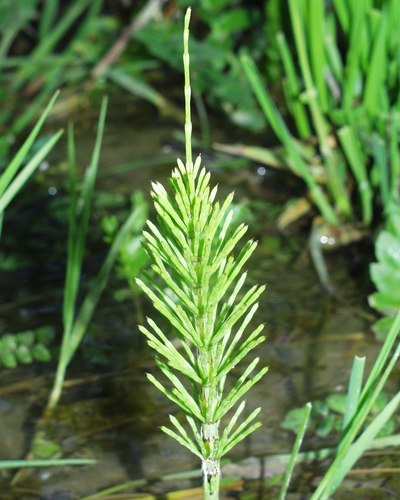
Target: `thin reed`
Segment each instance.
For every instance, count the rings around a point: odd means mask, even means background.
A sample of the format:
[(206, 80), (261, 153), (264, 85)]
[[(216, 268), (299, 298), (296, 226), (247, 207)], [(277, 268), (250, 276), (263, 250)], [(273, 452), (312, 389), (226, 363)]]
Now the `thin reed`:
[(68, 230), (67, 257), (62, 319), (63, 323), (63, 334), (60, 353), (53, 387), (49, 396), (46, 413), (50, 414), (57, 405), (61, 396), (62, 388), (68, 366), (73, 358), (87, 330), (95, 310), (109, 277), (122, 245), (136, 222), (137, 212), (133, 210), (118, 231), (108, 252), (98, 272), (90, 284), (79, 308), (78, 305), (78, 295), (80, 291), (81, 274), (89, 225), (90, 216), (105, 124), (107, 105), (107, 98), (103, 98), (98, 124), (97, 134), (90, 164), (86, 170), (80, 192), (78, 194), (78, 180), (76, 176), (76, 169), (75, 146), (72, 126), (69, 127), (68, 134), (69, 178), (70, 193), (68, 219)]
[[(294, 130), (290, 130), (275, 106), (255, 65), (245, 54), (241, 59), (249, 81), (269, 124), (286, 151), (289, 167), (306, 182), (311, 198), (324, 218), (333, 225), (348, 220), (361, 220), (365, 226), (370, 226), (376, 218), (383, 219), (386, 205), (400, 198), (397, 180), (400, 166), (399, 133), (398, 119), (400, 102), (398, 98), (400, 41), (397, 35), (400, 28), (400, 4), (394, 0), (389, 0), (378, 7), (368, 0), (361, 0), (355, 9), (351, 2), (337, 1), (330, 4), (320, 0), (311, 3), (306, 0), (288, 0), (290, 23), (294, 46), (292, 50), (283, 29), (277, 36), (277, 44), (285, 77), (284, 85), (286, 106), (294, 122)], [(311, 163), (295, 145), (297, 138), (314, 143), (316, 139)], [(319, 161), (326, 174), (324, 184), (314, 175), (315, 161)], [(357, 202), (353, 201), (352, 182), (358, 188)], [(375, 206), (382, 207), (377, 217), (373, 215)], [(339, 47), (339, 34), (341, 30), (343, 47)]]

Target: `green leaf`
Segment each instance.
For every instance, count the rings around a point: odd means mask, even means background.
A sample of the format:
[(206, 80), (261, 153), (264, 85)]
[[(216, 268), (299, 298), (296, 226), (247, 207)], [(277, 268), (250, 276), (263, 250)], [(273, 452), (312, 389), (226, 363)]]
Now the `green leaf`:
[(368, 300), (370, 305), (379, 311), (388, 314), (395, 314), (399, 308), (400, 302), (398, 298), (393, 296), (391, 293), (376, 292), (369, 296)]
[(18, 363), (16, 357), (14, 353), (10, 351), (2, 351), (4, 350), (0, 351), (0, 358), (1, 364), (7, 368), (14, 368), (16, 367)]
[(55, 332), (53, 327), (51, 326), (41, 326), (41, 327), (35, 329), (35, 336), (37, 340), (40, 344), (44, 344), (46, 345), (50, 343), (54, 338)]
[(296, 433), (301, 425), (304, 415), (304, 407), (297, 407), (299, 408), (294, 408), (289, 411), (286, 415), (284, 419), (280, 424), (280, 428)]
[(346, 395), (344, 394), (330, 394), (326, 399), (327, 404), (329, 408), (330, 409), (335, 412), (340, 414), (344, 414), (346, 406)]
[(399, 238), (387, 231), (382, 231), (379, 235), (376, 241), (375, 246), (376, 256), (379, 261), (385, 264), (392, 269), (396, 271), (399, 269), (400, 263), (400, 238)]
[(382, 341), (387, 337), (388, 333), (393, 325), (394, 319), (393, 317), (383, 317), (377, 321), (373, 324), (372, 328), (378, 339)]
[(32, 330), (24, 332), (21, 332), (16, 335), (16, 339), (19, 344), (22, 344), (29, 348), (30, 347), (34, 344), (35, 338), (35, 332)]
[(370, 265), (370, 271), (371, 277), (377, 287), (379, 291), (385, 294), (391, 294), (393, 300), (400, 302), (400, 268), (396, 269), (396, 270), (389, 268), (383, 264), (379, 263), (375, 263)]
[(296, 429), (296, 438), (286, 471), (282, 483), (282, 485), (279, 496), (279, 500), (283, 500), (286, 498), (286, 494), (290, 481), (299, 452), (308, 424), (311, 413), (312, 407), (311, 403), (307, 403), (303, 409), (302, 407), (302, 414), (299, 419), (298, 425)]
[(28, 364), (32, 363), (33, 359), (30, 351), (27, 346), (22, 344), (18, 346), (15, 352), (18, 362), (22, 364)]
[(32, 349), (32, 355), (33, 357), (36, 361), (45, 362), (51, 361), (52, 358), (50, 353), (46, 346), (42, 344), (36, 344)]

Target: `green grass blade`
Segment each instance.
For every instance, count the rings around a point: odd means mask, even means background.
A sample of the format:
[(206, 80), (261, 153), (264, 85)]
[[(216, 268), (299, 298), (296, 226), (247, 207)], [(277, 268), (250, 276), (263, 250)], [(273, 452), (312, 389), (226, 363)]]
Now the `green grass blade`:
[(48, 55), (81, 15), (90, 3), (90, 0), (77, 0), (72, 3), (61, 18), (57, 24), (37, 46), (31, 54), (30, 59), (30, 64), (21, 69), (21, 71), (15, 76), (15, 87), (20, 88), (22, 84), (36, 73), (36, 62), (43, 57)]
[(329, 222), (335, 225), (338, 223), (338, 219), (334, 211), (324, 193), (314, 180), (306, 165), (300, 156), (295, 146), (294, 140), (282, 118), (271, 99), (262, 82), (254, 63), (248, 56), (242, 55), (241, 60), (249, 82), (268, 121), (277, 136), (287, 149), (288, 153), (292, 160), (294, 168), (298, 175), (301, 175), (310, 190), (311, 195), (324, 218)]
[(349, 28), (350, 28), (350, 24), (351, 12), (348, 5), (348, 0), (333, 0), (335, 11), (337, 15), (341, 26), (344, 32), (344, 33), (348, 34)]
[(362, 33), (364, 29), (368, 0), (361, 0), (356, 3), (357, 8), (353, 9), (350, 14), (351, 22), (349, 26), (349, 34), (350, 38), (349, 47), (347, 54), (347, 62), (344, 83), (344, 92), (343, 100), (345, 109), (351, 112), (354, 100), (359, 97), (359, 89), (358, 80), (360, 77), (360, 60), (362, 47), (360, 41)]
[(80, 343), (91, 319), (98, 302), (106, 284), (113, 266), (119, 253), (120, 247), (136, 222), (137, 212), (134, 210), (120, 229), (110, 249), (104, 262), (92, 283), (86, 295), (71, 332), (70, 352), (68, 358), (70, 360)]
[(389, 185), (389, 172), (388, 163), (387, 146), (382, 138), (378, 134), (374, 133), (371, 138), (372, 142), (372, 149), (375, 162), (375, 165), (378, 176), (379, 186), (381, 201), (383, 207), (387, 207), (389, 203), (391, 195), (392, 194)]
[[(86, 170), (81, 191), (81, 199), (78, 200), (75, 173), (75, 150), (72, 127), (69, 128), (68, 152), (69, 160), (69, 178), (71, 197), (68, 216), (69, 230), (67, 249), (67, 266), (64, 290), (63, 317), (64, 327), (60, 355), (57, 367), (56, 375), (52, 390), (48, 400), (47, 412), (51, 413), (56, 406), (60, 398), (67, 367), (76, 350), (85, 331), (104, 285), (101, 280), (95, 281), (99, 288), (98, 297), (95, 291), (89, 291), (83, 304), (77, 319), (75, 321), (75, 306), (79, 285), (82, 264), (89, 221), (90, 211), (104, 130), (107, 105), (107, 98), (103, 98), (98, 124), (96, 139), (90, 163)], [(110, 270), (104, 271), (104, 263), (99, 274), (103, 273), (107, 279)], [(89, 304), (91, 299), (94, 304)]]
[(353, 445), (349, 448), (348, 452), (340, 463), (340, 465), (336, 468), (335, 473), (332, 478), (330, 488), (325, 491), (330, 497), (353, 466), (361, 456), (370, 446), (375, 437), (391, 417), (398, 407), (400, 403), (400, 391), (385, 407), (380, 414), (376, 416), (372, 422), (361, 435)]
[(67, 263), (66, 270), (66, 274), (64, 290), (63, 311), (63, 320), (64, 334), (67, 338), (71, 330), (74, 318), (77, 293), (78, 293), (80, 272), (81, 272), (82, 260), (78, 259), (76, 254), (77, 246), (77, 191), (76, 168), (76, 159), (73, 127), (71, 123), (68, 129), (68, 153), (69, 175), (69, 198), (68, 221)]
[(279, 500), (285, 500), (286, 495), (293, 472), (294, 468), (304, 436), (307, 428), (311, 412), (312, 407), (311, 403), (307, 403), (304, 408), (304, 411), (300, 423), (293, 448), (283, 479), (281, 489), (279, 495)]
[(45, 79), (45, 83), (38, 94), (23, 113), (10, 125), (10, 133), (13, 135), (19, 135), (25, 128), (29, 126), (39, 112), (42, 107), (51, 95), (61, 86), (62, 77), (64, 69), (62, 66), (62, 61), (56, 62), (49, 68), (46, 68)]
[(399, 334), (400, 330), (400, 310), (396, 316), (391, 328), (387, 336), (383, 345), (380, 350), (377, 358), (365, 384), (360, 398), (364, 398), (371, 390), (371, 389), (377, 382), (382, 372), (390, 354), (396, 340)]
[(0, 460), (0, 470), (13, 469), (27, 468), (46, 467), (63, 466), (80, 465), (93, 465), (97, 463), (97, 460), (92, 459), (78, 458), (73, 458), (69, 459), (60, 459), (38, 460)]
[(392, 199), (398, 202), (399, 200), (398, 184), (398, 180), (400, 176), (400, 153), (399, 149), (400, 125), (400, 117), (398, 112), (394, 111), (391, 113), (390, 124), (390, 191), (390, 195)]
[(386, 339), (361, 394), (358, 407), (353, 418), (344, 432), (341, 441), (336, 457), (326, 473), (312, 497), (312, 500), (317, 500), (328, 497), (337, 471), (341, 469), (341, 464), (345, 461), (350, 448), (370, 412), (375, 401), (382, 389), (394, 366), (400, 354), (400, 343), (397, 347), (385, 369), (384, 366), (391, 352), (391, 349), (400, 331), (400, 310)]
[(74, 321), (76, 298), (78, 293), (81, 270), (83, 260), (94, 188), (98, 167), (101, 146), (104, 133), (105, 121), (107, 109), (107, 98), (103, 98), (98, 124), (96, 139), (92, 155), (91, 161), (86, 171), (81, 192), (81, 200), (78, 199), (75, 172), (75, 148), (72, 127), (70, 130), (68, 147), (69, 159), (70, 204), (69, 213), (69, 227), (67, 269), (66, 276), (63, 315), (65, 319), (63, 341), (63, 346), (66, 351), (66, 355), (70, 360), (73, 355), (70, 351), (70, 343), (69, 338), (72, 334)]
[[(103, 97), (99, 118), (96, 139), (90, 163), (85, 173), (80, 199), (78, 202), (77, 210), (80, 212), (75, 215), (79, 221), (76, 233), (76, 241), (74, 244), (74, 254), (76, 257), (77, 262), (82, 262), (88, 229), (92, 201), (100, 156), (100, 152), (104, 133), (108, 99)], [(79, 281), (79, 276), (74, 278)]]
[(285, 37), (283, 33), (279, 32), (276, 37), (277, 41), (277, 45), (285, 73), (286, 77), (287, 101), (293, 115), (300, 138), (304, 139), (310, 137), (311, 132), (305, 107), (299, 98), (301, 91), (299, 83), (299, 79), (296, 73), (296, 68)]
[(91, 25), (99, 14), (103, 5), (104, 0), (91, 0), (89, 3), (87, 12), (84, 17), (83, 21), (80, 22), (79, 27), (75, 35), (74, 40), (82, 39), (86, 34)]
[(2, 214), (6, 208), (38, 167), (59, 139), (63, 132), (59, 131), (44, 144), (41, 148), (27, 164), (23, 168), (10, 184), (0, 198), (0, 214)]
[(365, 162), (366, 162), (360, 145), (358, 141), (353, 127), (349, 126), (345, 126), (338, 131), (338, 136), (343, 149), (353, 173), (356, 179), (362, 206), (362, 217), (364, 225), (368, 225), (371, 223), (373, 214), (372, 209), (372, 192), (368, 178)]
[(308, 11), (309, 15), (307, 25), (308, 30), (307, 39), (309, 42), (310, 63), (313, 76), (318, 94), (318, 98), (321, 108), (324, 112), (328, 110), (328, 96), (324, 73), (326, 69), (326, 65), (324, 49), (325, 13), (324, 0), (313, 0), (308, 2), (309, 6)]
[(379, 27), (375, 35), (372, 53), (369, 58), (368, 63), (368, 70), (366, 74), (365, 91), (364, 90), (363, 102), (367, 110), (374, 116), (381, 112), (382, 112), (382, 103), (381, 94), (386, 91), (383, 86), (386, 76), (388, 55), (386, 51), (387, 25), (387, 17), (381, 13), (381, 16)]
[(47, 0), (43, 5), (42, 11), (39, 22), (39, 39), (42, 40), (47, 36), (51, 29), (54, 24), (59, 8), (60, 0)]
[(334, 98), (339, 102), (342, 94), (343, 76), (344, 70), (340, 52), (337, 43), (330, 34), (327, 34), (324, 39), (324, 43), (325, 47), (329, 70), (332, 78), (336, 79), (335, 80), (335, 91), (330, 90), (334, 94)]
[(0, 196), (2, 195), (9, 184), (24, 161), (30, 149), (37, 137), (56, 100), (60, 92), (56, 92), (53, 96), (38, 120), (35, 126), (6, 169), (5, 169), (0, 178)]
[(356, 411), (358, 404), (362, 387), (362, 383), (364, 371), (365, 363), (365, 357), (361, 357), (355, 356), (354, 359), (350, 377), (349, 385), (347, 394), (345, 410), (342, 422), (342, 429), (345, 429), (353, 417)]
[[(314, 128), (318, 138), (319, 149), (324, 161), (327, 170), (328, 178), (328, 186), (336, 205), (341, 213), (347, 216), (351, 213), (351, 205), (349, 201), (344, 179), (337, 166), (337, 160), (331, 147), (329, 135), (329, 125), (325, 115), (323, 109), (317, 86), (314, 80), (311, 69), (304, 27), (306, 16), (302, 11), (302, 4), (296, 0), (289, 0), (289, 8), (292, 27), (299, 63), (305, 86), (305, 91), (302, 96), (309, 107)], [(322, 39), (320, 44), (323, 46)], [(317, 0), (317, 4), (321, 1)]]

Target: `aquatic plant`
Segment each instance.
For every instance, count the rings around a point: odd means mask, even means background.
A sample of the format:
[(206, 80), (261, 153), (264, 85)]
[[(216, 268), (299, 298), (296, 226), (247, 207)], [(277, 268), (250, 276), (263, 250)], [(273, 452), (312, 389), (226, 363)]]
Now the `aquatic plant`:
[[(325, 398), (311, 401), (312, 406), (312, 410), (308, 427), (308, 431), (322, 439), (341, 431), (343, 416), (346, 410), (346, 394), (333, 392)], [(280, 425), (281, 428), (297, 433), (299, 424), (303, 414), (303, 407), (296, 407), (289, 411)], [(366, 425), (385, 407), (389, 400), (389, 396), (386, 392), (382, 391), (377, 398), (371, 410), (371, 414), (366, 421)], [(392, 436), (396, 428), (396, 421), (393, 417), (387, 423), (380, 433), (378, 437)]]
[[(148, 256), (141, 243), (143, 238), (141, 233), (145, 225), (148, 215), (148, 203), (145, 199), (142, 191), (135, 191), (131, 198), (132, 210), (134, 221), (129, 233), (123, 242), (120, 247), (116, 265), (116, 274), (127, 282), (129, 289), (129, 296), (133, 301), (138, 322), (143, 322), (143, 314), (139, 298), (141, 290), (137, 285), (135, 280), (144, 267), (148, 264)], [(103, 217), (102, 222), (102, 227), (105, 234), (105, 241), (111, 245), (118, 231), (119, 223), (116, 215)], [(114, 295), (124, 299), (127, 294), (122, 294), (119, 292)]]
[(75, 465), (79, 466), (82, 465), (93, 465), (97, 463), (95, 459), (77, 458), (72, 458), (68, 459), (58, 459), (28, 460), (30, 459), (22, 460), (0, 460), (0, 470), (19, 469), (35, 468), (56, 467), (74, 466)]
[(8, 165), (0, 175), (0, 240), (1, 236), (4, 214), (5, 210), (35, 171), (59, 139), (62, 134), (61, 130), (49, 138), (40, 148), (29, 161), (26, 162), (27, 157), (31, 150), (33, 144), (37, 138), (44, 123), (53, 106), (58, 94), (57, 92), (50, 101), (27, 138), (12, 159)]
[[(231, 147), (230, 151), (245, 156), (250, 155), (270, 165), (286, 165), (295, 174), (305, 181), (312, 202), (327, 222), (336, 225), (347, 220), (361, 220), (366, 227), (377, 219), (376, 214), (383, 218), (385, 208), (390, 201), (399, 197), (397, 180), (399, 173), (400, 139), (398, 86), (400, 42), (397, 36), (400, 16), (400, 4), (394, 0), (379, 3), (362, 0), (355, 9), (351, 2), (337, 1), (331, 3), (317, 0), (311, 4), (305, 0), (290, 0), (288, 4), (290, 21), (288, 36), (283, 25), (277, 36), (281, 62), (285, 74), (284, 91), (285, 106), (293, 121), (293, 125), (289, 126), (275, 105), (252, 59), (244, 53), (242, 63), (249, 82), (269, 124), (282, 146), (279, 150), (265, 150), (258, 148)], [(373, 213), (376, 206), (380, 206), (383, 211)], [(293, 38), (293, 45), (287, 40)]]
[[(85, 43), (85, 38), (90, 31), (94, 32), (94, 21), (98, 16), (104, 0), (76, 0), (64, 6), (60, 0), (51, 0), (44, 2), (31, 0), (24, 2), (23, 9), (19, 2), (2, 2), (0, 9), (0, 32), (2, 36), (0, 44), (1, 86), (9, 90), (0, 96), (4, 109), (0, 120), (0, 124), (7, 127), (7, 135), (0, 139), (0, 164), (8, 155), (10, 145), (14, 137), (24, 131), (30, 124), (49, 97), (67, 81), (80, 80), (87, 71), (85, 67), (87, 63), (89, 42)], [(6, 100), (10, 93), (20, 92), (24, 88), (34, 97), (21, 113), (16, 114), (13, 105), (13, 100)], [(19, 47), (18, 41), (29, 31), (31, 43), (21, 45), (29, 48), (29, 54), (10, 54), (11, 47)], [(98, 21), (95, 30), (99, 29)], [(59, 50), (61, 43), (64, 49)], [(93, 48), (98, 45), (92, 43)]]
[[(328, 469), (320, 481), (315, 491), (311, 496), (311, 500), (319, 500), (331, 498), (348, 473), (366, 450), (370, 448), (384, 448), (388, 446), (397, 446), (400, 440), (400, 435), (392, 435), (388, 438), (377, 438), (391, 423), (393, 416), (400, 404), (400, 390), (389, 401), (383, 391), (383, 387), (394, 368), (400, 355), (400, 343), (398, 339), (400, 331), (400, 310), (396, 316), (387, 337), (378, 354), (367, 378), (363, 384), (366, 358), (355, 356), (350, 376), (346, 398), (334, 394), (330, 401), (330, 405), (336, 412), (341, 414), (340, 422), (334, 422), (340, 433), (339, 441), (333, 455), (332, 461)], [(291, 416), (284, 423), (285, 427), (295, 431), (299, 429), (291, 461), (300, 460), (299, 448), (296, 444), (306, 422), (307, 408), (296, 408)], [(333, 453), (331, 449), (320, 450), (325, 458)], [(315, 402), (314, 416), (324, 402)], [(286, 491), (284, 483), (279, 498), (283, 500)], [(308, 417), (313, 406), (308, 402)], [(397, 346), (393, 349), (397, 341)], [(371, 416), (375, 409), (375, 414)]]
[(375, 245), (375, 249), (377, 261), (370, 265), (370, 275), (377, 291), (369, 296), (369, 305), (374, 308), (385, 316), (380, 319), (373, 325), (373, 329), (380, 338), (385, 338), (394, 320), (394, 316), (400, 308), (400, 290), (399, 286), (400, 278), (400, 206), (394, 202), (387, 207), (385, 227), (379, 233)]
[[(153, 278), (152, 283), (136, 280), (153, 302), (155, 307), (170, 323), (179, 340), (179, 347), (173, 343), (154, 320), (147, 318), (148, 326), (139, 327), (150, 345), (157, 352), (156, 363), (170, 384), (166, 384), (157, 376), (148, 373), (149, 380), (164, 394), (184, 411), (189, 429), (185, 428), (175, 416), (170, 415), (172, 428), (163, 426), (162, 430), (201, 459), (205, 498), (212, 499), (218, 498), (220, 474), (220, 459), (235, 445), (260, 426), (255, 420), (260, 411), (260, 407), (240, 421), (245, 405), (241, 398), (266, 373), (267, 367), (255, 372), (259, 359), (254, 358), (229, 390), (229, 373), (244, 357), (265, 339), (261, 334), (263, 325), (258, 326), (246, 337), (245, 332), (258, 307), (257, 301), (265, 287), (255, 285), (243, 294), (247, 273), (241, 270), (257, 246), (255, 241), (247, 241), (235, 257), (234, 252), (247, 229), (243, 223), (234, 229), (231, 224), (232, 213), (229, 208), (233, 198), (232, 193), (221, 203), (215, 201), (218, 187), (210, 188), (210, 175), (201, 164), (201, 156), (192, 162), (189, 57), (188, 45), (190, 12), (188, 8), (185, 18), (184, 31), (185, 119), (186, 163), (179, 159), (170, 179), (172, 195), (158, 182), (153, 183), (152, 195), (158, 218), (158, 225), (148, 221), (148, 231), (144, 232), (145, 246), (153, 263), (152, 270), (170, 290), (168, 295)], [(234, 412), (224, 429), (221, 422), (233, 408)]]
[(341, 433), (335, 456), (330, 466), (312, 496), (312, 500), (329, 499), (339, 486), (347, 474), (362, 455), (372, 444), (374, 440), (390, 420), (400, 404), (400, 391), (396, 393), (373, 419), (369, 421), (371, 411), (382, 393), (383, 387), (397, 362), (400, 355), (400, 343), (398, 339), (400, 328), (400, 310), (394, 321), (386, 339), (379, 352), (365, 382), (363, 384), (365, 357), (355, 357), (349, 381), (344, 413), (341, 425)]
[(3, 334), (0, 339), (0, 367), (3, 366), (7, 368), (14, 368), (19, 364), (30, 364), (35, 361), (45, 362), (53, 359), (49, 350), (49, 345), (54, 337), (54, 328), (50, 326), (44, 326), (38, 328), (14, 334), (10, 333)]
[(97, 274), (92, 281), (78, 311), (77, 302), (86, 240), (88, 232), (91, 207), (105, 123), (107, 104), (107, 98), (104, 97), (101, 108), (96, 139), (90, 163), (86, 170), (79, 196), (78, 191), (78, 181), (76, 177), (76, 164), (73, 127), (69, 126), (68, 141), (70, 201), (68, 219), (68, 234), (66, 274), (63, 301), (63, 334), (61, 348), (53, 387), (48, 400), (47, 409), (47, 415), (56, 407), (60, 398), (67, 368), (80, 344), (84, 336), (118, 255), (122, 244), (136, 222), (137, 212), (132, 211), (114, 237), (112, 245)]

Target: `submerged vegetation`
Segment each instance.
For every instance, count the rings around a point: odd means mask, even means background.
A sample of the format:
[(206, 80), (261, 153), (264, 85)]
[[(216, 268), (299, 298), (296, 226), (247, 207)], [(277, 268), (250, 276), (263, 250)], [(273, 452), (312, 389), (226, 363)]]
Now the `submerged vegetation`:
[[(130, 431), (140, 443), (137, 460), (145, 477), (99, 492), (112, 494), (130, 488), (137, 494), (157, 477), (176, 480), (198, 478), (201, 471), (147, 472), (144, 441), (157, 434), (154, 422), (202, 461), (204, 497), (217, 499), (220, 488), (243, 488), (243, 480), (231, 479), (225, 454), (238, 458), (262, 453), (268, 475), (275, 471), (267, 456), (271, 431), (266, 425), (248, 440), (280, 398), (253, 358), (246, 366), (246, 357), (256, 347), (262, 361), (282, 376), (292, 392), (271, 422), (297, 434), (292, 452), (284, 455), (284, 465), (274, 480), (258, 478), (272, 496), (283, 500), (288, 493), (303, 489), (296, 462), (324, 459), (325, 474), (309, 483), (306, 492), (313, 500), (331, 497), (366, 450), (399, 446), (398, 410), (400, 394), (389, 382), (399, 356), (400, 306), (400, 215), (399, 40), (400, 9), (397, 1), (362, 0), (355, 5), (349, 1), (266, 0), (263, 6), (238, 0), (200, 0), (192, 5), (191, 69), (194, 81), (189, 81), (188, 29), (190, 9), (185, 16), (183, 67), (181, 63), (182, 18), (188, 2), (80, 0), (28, 0), (23, 10), (17, 2), (3, 2), (0, 29), (1, 101), (4, 105), (0, 118), (0, 268), (4, 278), (2, 295), (15, 298), (15, 305), (3, 304), (0, 326), (0, 413), (11, 411), (2, 396), (13, 386), (12, 369), (32, 394), (37, 374), (47, 374), (34, 400), (36, 412), (23, 448), (14, 448), (27, 460), (0, 459), (0, 469), (94, 464), (96, 425), (82, 433), (90, 437), (81, 454), (71, 443), (68, 409), (70, 401), (81, 399), (79, 385), (92, 384), (88, 401), (102, 402), (99, 380), (107, 378), (115, 427), (124, 424), (123, 407), (129, 404)], [(79, 119), (67, 129), (65, 162), (60, 160), (61, 130), (46, 135), (55, 116), (64, 123), (64, 107), (82, 111), (87, 99), (97, 101), (99, 94), (117, 89), (143, 99), (156, 106), (162, 115), (185, 127), (157, 158), (118, 165), (112, 150), (113, 165), (102, 172), (101, 152), (106, 120), (107, 98), (102, 100), (95, 144), (87, 167), (80, 164), (79, 137), (84, 128)], [(322, 249), (342, 240), (347, 246), (339, 258), (357, 260), (358, 266), (370, 271), (370, 284), (356, 286), (364, 310), (352, 310), (352, 317), (365, 317), (361, 333), (352, 334), (351, 358), (357, 351), (345, 394), (346, 375), (315, 391), (307, 381), (305, 393), (297, 394), (291, 369), (298, 361), (278, 358), (282, 368), (271, 362), (270, 346), (278, 352), (295, 343), (300, 332), (310, 330), (313, 354), (300, 361), (311, 374), (331, 365), (330, 355), (317, 352), (317, 337), (325, 321), (339, 313), (342, 304), (329, 275), (339, 260), (334, 255), (325, 261)], [(306, 240), (321, 281), (330, 294), (319, 320), (312, 324), (303, 311), (295, 313), (304, 324), (299, 330), (286, 322), (282, 333), (274, 330), (274, 315), (282, 317), (282, 299), (276, 295), (282, 272), (292, 287), (297, 312), (321, 295), (318, 283), (308, 299), (296, 289), (292, 275), (307, 257), (286, 255), (285, 245), (301, 250)], [(153, 208), (148, 204), (147, 181), (167, 177), (164, 167), (184, 144), (187, 157), (171, 172), (169, 192), (160, 181), (152, 183)], [(180, 408), (178, 414), (168, 401), (169, 427), (150, 401), (159, 401), (141, 376), (147, 371), (150, 382)], [(185, 103), (160, 87), (178, 81), (184, 68)], [(214, 113), (220, 123), (229, 123), (229, 130), (212, 149)], [(376, 334), (369, 374), (364, 377), (365, 345), (372, 337), (369, 326)], [(30, 473), (21, 470), (9, 481), (16, 495)], [(107, 179), (128, 175), (119, 183), (124, 195), (112, 194)], [(155, 364), (140, 341), (136, 323), (157, 355)], [(33, 228), (47, 212), (50, 220), (37, 234)], [(80, 423), (92, 410), (78, 408), (74, 419)], [(262, 324), (266, 319), (271, 340), (263, 345)], [(111, 429), (96, 410), (94, 419), (101, 429)], [(45, 304), (36, 319), (29, 301)], [(125, 379), (122, 399), (115, 388), (119, 378)], [(268, 298), (256, 283), (270, 281)], [(240, 241), (247, 231), (261, 243)], [(26, 287), (45, 293), (30, 300)], [(204, 150), (203, 157), (192, 158), (192, 146)], [(105, 487), (99, 475), (90, 492)], [(272, 193), (285, 202), (285, 207), (269, 200)], [(109, 314), (119, 306), (129, 317)], [(196, 112), (192, 137), (191, 96)], [(32, 240), (40, 251), (28, 256)], [(55, 274), (59, 285), (55, 294), (51, 287)], [(53, 176), (60, 180), (57, 186), (47, 187)], [(123, 278), (129, 290), (116, 290)], [(283, 94), (275, 83), (284, 78)], [(200, 494), (190, 488), (180, 495)], [(85, 377), (66, 381), (74, 373)], [(211, 176), (220, 181), (213, 189)], [(244, 144), (231, 144), (239, 136)], [(103, 310), (106, 319), (96, 323)], [(123, 143), (119, 136), (112, 149)], [(249, 227), (242, 223), (246, 211)], [(336, 329), (332, 338), (344, 336)], [(2, 471), (1, 482), (10, 480)], [(384, 315), (376, 323), (376, 311)]]

